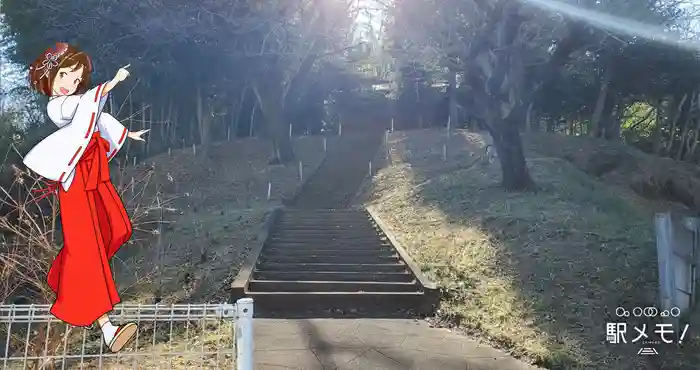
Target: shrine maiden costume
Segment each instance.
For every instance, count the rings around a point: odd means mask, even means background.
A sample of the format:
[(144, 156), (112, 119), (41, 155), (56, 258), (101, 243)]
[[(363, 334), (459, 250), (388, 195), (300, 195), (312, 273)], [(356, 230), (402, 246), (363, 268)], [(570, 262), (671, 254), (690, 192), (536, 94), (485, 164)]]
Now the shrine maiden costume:
[(24, 164), (51, 183), (46, 193), (57, 192), (59, 203), (64, 244), (48, 272), (48, 284), (57, 296), (50, 312), (59, 319), (74, 326), (88, 326), (101, 316), (111, 311), (120, 301), (113, 279), (109, 261), (132, 234), (132, 227), (124, 206), (110, 179), (108, 163), (125, 143), (128, 131), (117, 119), (102, 111), (108, 96), (101, 96), (105, 84), (101, 84), (82, 95), (59, 96), (51, 98), (47, 106), (48, 117), (60, 128), (36, 145), (24, 158)]

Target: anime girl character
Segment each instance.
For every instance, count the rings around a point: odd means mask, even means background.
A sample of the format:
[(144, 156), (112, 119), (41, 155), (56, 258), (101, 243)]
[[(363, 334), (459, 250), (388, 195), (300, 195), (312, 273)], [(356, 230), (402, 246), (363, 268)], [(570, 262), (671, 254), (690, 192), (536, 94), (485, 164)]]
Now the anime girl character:
[(108, 314), (120, 300), (117, 292), (109, 262), (120, 247), (131, 237), (132, 227), (124, 205), (110, 179), (108, 163), (120, 149), (127, 138), (144, 142), (142, 135), (149, 130), (131, 132), (112, 116), (102, 111), (111, 90), (129, 76), (128, 65), (120, 69), (112, 80), (88, 89), (93, 66), (90, 57), (69, 44), (60, 42), (48, 50), (29, 67), (29, 78), (32, 88), (50, 98), (47, 107), (48, 118), (59, 128), (31, 149), (23, 161), (27, 167), (45, 179), (49, 184), (42, 195), (57, 194), (58, 198), (64, 245), (53, 262), (48, 274), (48, 284), (57, 295), (50, 311), (57, 318), (71, 325), (85, 327), (97, 322), (105, 342), (111, 351), (118, 352), (136, 333), (137, 327), (133, 322), (118, 326), (111, 323)]

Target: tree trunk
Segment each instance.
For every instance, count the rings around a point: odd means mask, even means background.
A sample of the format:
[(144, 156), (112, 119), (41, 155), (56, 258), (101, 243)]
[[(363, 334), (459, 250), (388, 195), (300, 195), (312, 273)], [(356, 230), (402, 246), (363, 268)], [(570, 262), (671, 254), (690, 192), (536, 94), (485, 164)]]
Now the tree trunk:
[(674, 113), (672, 122), (670, 127), (668, 145), (666, 146), (664, 155), (670, 156), (672, 153), (675, 144), (677, 127), (678, 123), (681, 118), (683, 109), (686, 101), (688, 97), (688, 94), (684, 94), (676, 108)]
[(528, 132), (539, 132), (539, 122), (534, 122), (532, 119), (532, 114), (534, 105), (534, 101), (531, 101), (527, 109), (526, 116), (526, 127)]
[(286, 164), (292, 162), (295, 158), (292, 144), (288, 129), (284, 123), (282, 112), (283, 108), (282, 102), (272, 98), (285, 95), (279, 91), (272, 91), (260, 89), (258, 86), (254, 85), (253, 90), (257, 97), (261, 112), (264, 116), (266, 129), (269, 134), (273, 144), (273, 157), (270, 162), (274, 164)]
[(685, 151), (688, 147), (687, 143), (688, 143), (691, 124), (692, 118), (691, 111), (695, 102), (696, 93), (692, 93), (691, 98), (687, 105), (687, 109), (682, 110), (685, 112), (680, 137), (680, 141), (677, 149), (675, 155), (675, 160), (682, 160), (684, 156)]
[(698, 142), (700, 139), (700, 94), (697, 95), (697, 100), (696, 104), (697, 110), (696, 125), (693, 136), (690, 142), (688, 151), (688, 155), (691, 159), (695, 156), (696, 150), (698, 146)]
[(500, 127), (492, 133), (494, 145), (497, 152), (502, 172), (502, 185), (506, 190), (515, 191), (520, 191), (532, 189), (534, 187), (534, 183), (529, 173), (525, 159), (519, 129), (517, 122), (510, 122), (504, 121), (492, 127)]
[(162, 148), (167, 141), (167, 127), (165, 123), (166, 119), (167, 100), (163, 99), (160, 107), (158, 119), (159, 123), (158, 125), (159, 129), (159, 146)]
[(624, 114), (625, 108), (623, 104), (619, 100), (621, 99), (615, 99), (619, 101), (613, 104), (612, 112), (608, 117), (608, 121), (606, 125), (605, 134), (605, 140), (619, 140), (621, 137), (621, 121)]
[(256, 112), (258, 108), (258, 103), (256, 102), (253, 107), (250, 118), (249, 119), (249, 137), (253, 137), (255, 133), (254, 126), (255, 128), (255, 122)]
[(663, 136), (661, 132), (661, 127), (664, 123), (661, 115), (663, 107), (663, 99), (656, 100), (655, 109), (656, 107), (655, 116), (654, 127), (651, 134), (652, 138), (652, 152), (656, 155), (660, 157), (663, 146)]
[[(145, 102), (146, 101), (142, 101), (141, 106), (141, 125), (140, 130), (144, 130), (146, 127), (146, 112), (148, 108)], [(144, 157), (145, 159), (147, 151), (147, 147), (146, 145), (142, 145), (141, 147), (140, 154), (138, 161), (141, 161)]]
[(423, 114), (423, 110), (421, 106), (420, 94), (419, 87), (420, 89), (420, 85), (417, 81), (414, 85), (415, 91), (416, 100), (416, 104), (415, 106), (417, 110), (418, 118), (418, 128), (421, 129), (424, 127)]
[(452, 130), (457, 126), (458, 119), (457, 100), (457, 76), (455, 71), (451, 69), (448, 75), (449, 80), (448, 82), (450, 91), (449, 92), (449, 113), (448, 117), (450, 124)]
[[(148, 124), (149, 134), (151, 134), (152, 136), (153, 120), (154, 116), (153, 111), (153, 107), (152, 105), (149, 109), (149, 117)], [(145, 144), (145, 152), (144, 159), (150, 156), (151, 150), (151, 145), (153, 140), (148, 139), (147, 137)]]
[(197, 88), (196, 95), (196, 118), (198, 125), (198, 132), (202, 149), (202, 153), (206, 154), (211, 143), (211, 103), (203, 101), (201, 88), (198, 84)]
[(601, 125), (601, 121), (603, 116), (604, 109), (608, 102), (608, 96), (609, 86), (612, 74), (612, 69), (609, 65), (605, 70), (599, 93), (593, 115), (591, 121), (591, 134), (595, 137), (601, 137), (603, 133)]
[(177, 106), (173, 106), (172, 110), (172, 114), (169, 116), (170, 126), (170, 141), (169, 141), (171, 145), (177, 145), (178, 118), (179, 112)]
[[(128, 94), (128, 110), (129, 108), (128, 117), (128, 130), (129, 132), (133, 131), (134, 111), (133, 101), (132, 98), (132, 94)], [(125, 158), (128, 160), (131, 144), (131, 140), (126, 140)]]

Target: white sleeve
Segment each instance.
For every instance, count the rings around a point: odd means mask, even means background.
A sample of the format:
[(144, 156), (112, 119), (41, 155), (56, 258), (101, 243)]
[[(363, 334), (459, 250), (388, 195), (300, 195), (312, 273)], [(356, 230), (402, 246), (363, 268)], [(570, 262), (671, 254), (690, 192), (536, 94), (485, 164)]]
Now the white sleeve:
[(80, 101), (82, 95), (74, 95), (70, 96), (63, 96), (51, 99), (47, 106), (47, 113), (52, 122), (53, 122), (60, 128), (64, 127), (72, 121)]

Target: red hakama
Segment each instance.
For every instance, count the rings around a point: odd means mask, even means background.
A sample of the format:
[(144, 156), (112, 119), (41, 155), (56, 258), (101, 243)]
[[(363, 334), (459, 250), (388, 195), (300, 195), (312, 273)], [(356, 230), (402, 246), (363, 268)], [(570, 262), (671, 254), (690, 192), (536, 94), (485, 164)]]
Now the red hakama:
[(75, 167), (75, 176), (67, 192), (59, 185), (58, 192), (62, 230), (64, 238), (64, 245), (54, 261), (48, 273), (48, 284), (57, 295), (50, 312), (60, 320), (75, 326), (89, 326), (101, 316), (111, 311), (120, 301), (113, 278), (109, 262), (117, 251), (132, 235), (132, 227), (124, 206), (116, 190), (110, 180), (107, 153), (110, 149), (109, 142), (102, 138), (98, 132), (94, 132), (85, 151)]

